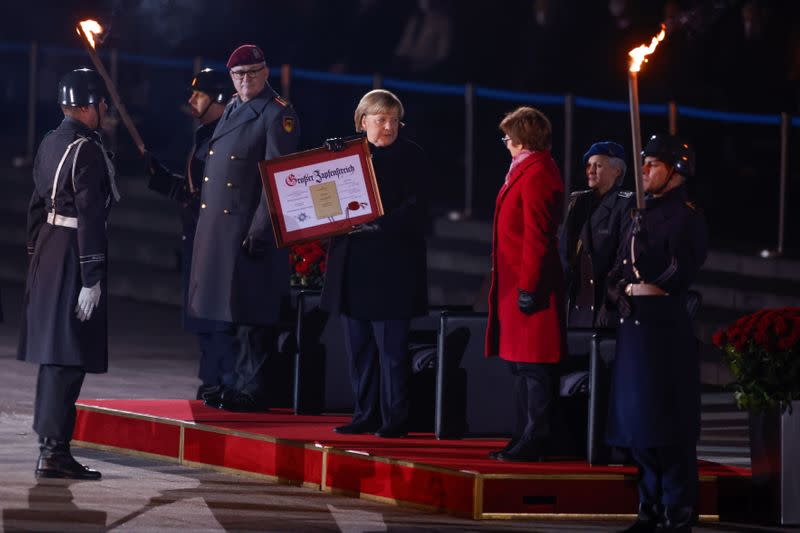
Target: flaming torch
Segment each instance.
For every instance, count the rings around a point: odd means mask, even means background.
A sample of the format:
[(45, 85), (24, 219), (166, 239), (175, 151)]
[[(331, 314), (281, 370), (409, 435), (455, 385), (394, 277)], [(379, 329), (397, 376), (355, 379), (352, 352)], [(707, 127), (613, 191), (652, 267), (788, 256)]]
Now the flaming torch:
[(145, 146), (141, 137), (130, 117), (120, 97), (116, 87), (99, 57), (96, 51), (96, 47), (95, 36), (99, 36), (103, 32), (103, 28), (97, 21), (89, 19), (81, 21), (76, 28), (78, 34), (85, 45), (94, 66), (103, 79), (113, 102), (123, 122), (134, 141), (140, 153), (144, 154), (145, 150)]
[(665, 25), (662, 24), (660, 33), (652, 38), (649, 45), (641, 45), (631, 50), (628, 54), (631, 58), (629, 70), (629, 94), (634, 162), (636, 195), (636, 204), (638, 210), (645, 207), (642, 177), (642, 166), (636, 159), (640, 157), (641, 149), (641, 142), (638, 85), (638, 73), (643, 62), (647, 62), (647, 56), (653, 53), (658, 45), (665, 38)]

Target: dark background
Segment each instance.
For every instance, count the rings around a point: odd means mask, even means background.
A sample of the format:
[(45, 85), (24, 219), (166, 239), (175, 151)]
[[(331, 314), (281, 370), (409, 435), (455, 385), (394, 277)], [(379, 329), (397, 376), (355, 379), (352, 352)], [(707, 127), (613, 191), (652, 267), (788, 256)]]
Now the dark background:
[[(285, 64), (322, 73), (367, 75), (354, 83), (312, 80), (299, 75), (292, 81), (290, 98), (300, 117), (303, 149), (318, 146), (326, 137), (352, 133), (352, 112), (360, 96), (370, 89), (372, 74), (412, 81), (477, 86), (540, 94), (567, 94), (625, 102), (627, 98), (627, 50), (650, 40), (665, 20), (669, 33), (639, 77), (642, 103), (664, 104), (672, 98), (681, 106), (771, 115), (797, 111), (800, 59), (800, 2), (725, 0), (697, 1), (656, 1), (498, 0), (491, 2), (368, 0), (215, 1), (100, 0), (67, 3), (19, 2), (4, 5), (0, 37), (0, 156), (6, 161), (25, 152), (28, 91), (28, 46), (31, 41), (39, 42), (36, 142), (61, 119), (55, 98), (57, 79), (68, 70), (90, 63), (74, 31), (77, 20), (94, 17), (111, 30), (101, 47), (107, 67), (111, 48), (119, 50), (119, 85), (122, 96), (148, 147), (179, 169), (189, 146), (192, 124), (183, 109), (196, 56), (204, 65), (220, 66), (235, 47), (249, 41), (262, 47), (273, 70), (270, 83), (280, 91), (279, 66)], [(678, 118), (679, 133), (697, 145), (698, 175), (690, 187), (709, 219), (714, 247), (732, 248), (774, 244), (777, 229), (779, 127), (683, 117)], [(405, 134), (419, 142), (430, 156), (436, 177), (431, 187), (436, 212), (463, 208), (464, 154), (464, 96), (393, 88), (406, 106)], [(505, 112), (529, 102), (521, 96), (518, 101), (477, 98), (475, 158), (477, 166), (474, 207), (476, 217), (490, 218), (495, 195), (507, 168), (508, 155), (498, 141), (497, 124)], [(631, 146), (628, 112), (604, 111), (580, 106), (575, 110), (572, 176), (577, 188), (583, 181), (580, 156), (592, 141), (610, 139)], [(790, 150), (787, 247), (800, 248), (798, 217), (791, 209), (798, 190), (798, 150)], [(120, 128), (114, 142), (123, 176), (140, 174), (141, 163), (127, 134)], [(564, 107), (560, 104), (535, 105), (550, 116), (554, 128), (553, 154), (564, 169)], [(666, 114), (642, 114), (642, 135), (668, 128)], [(790, 146), (796, 145), (798, 127), (792, 127)]]

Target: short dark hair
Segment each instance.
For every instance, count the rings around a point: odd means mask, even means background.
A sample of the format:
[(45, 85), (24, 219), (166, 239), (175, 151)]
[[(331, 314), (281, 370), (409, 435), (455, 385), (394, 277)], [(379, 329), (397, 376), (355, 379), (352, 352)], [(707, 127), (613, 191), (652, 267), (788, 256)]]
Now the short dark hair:
[(499, 128), (516, 144), (520, 144), (527, 149), (535, 151), (545, 150), (551, 147), (552, 128), (549, 119), (540, 110), (530, 107), (524, 106), (507, 113), (500, 123)]

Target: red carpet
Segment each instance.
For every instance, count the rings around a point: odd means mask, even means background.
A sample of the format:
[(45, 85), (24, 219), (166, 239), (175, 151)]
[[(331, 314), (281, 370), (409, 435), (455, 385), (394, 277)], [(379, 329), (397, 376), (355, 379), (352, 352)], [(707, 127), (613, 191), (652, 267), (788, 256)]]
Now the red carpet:
[[(594, 518), (630, 515), (636, 507), (635, 468), (617, 466), (593, 466), (578, 461), (553, 461), (538, 463), (505, 463), (488, 459), (487, 452), (505, 445), (505, 441), (480, 439), (436, 440), (431, 434), (412, 434), (406, 439), (383, 439), (369, 435), (349, 436), (334, 434), (331, 429), (350, 420), (343, 416), (297, 416), (286, 410), (260, 414), (239, 414), (208, 408), (198, 401), (176, 400), (80, 400), (78, 414), (74, 439), (75, 443), (194, 465), (267, 476), (290, 484), (301, 484), (324, 491), (348, 494), (383, 501), (415, 505), (473, 518), (496, 518), (523, 515), (549, 517), (561, 516)], [(736, 501), (747, 488), (750, 470), (701, 462), (700, 512), (706, 519), (717, 519), (726, 500)]]

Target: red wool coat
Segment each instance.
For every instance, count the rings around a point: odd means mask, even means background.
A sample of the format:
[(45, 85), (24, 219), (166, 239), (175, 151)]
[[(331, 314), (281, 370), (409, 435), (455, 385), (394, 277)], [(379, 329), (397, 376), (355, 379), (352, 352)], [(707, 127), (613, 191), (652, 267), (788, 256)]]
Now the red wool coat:
[[(566, 352), (563, 295), (563, 274), (557, 250), (557, 229), (562, 217), (564, 188), (558, 169), (548, 150), (532, 153), (512, 169), (507, 181), (498, 193), (494, 217), (491, 283), (489, 293), (489, 312), (485, 352), (487, 356), (499, 356), (509, 361), (535, 363), (556, 363)], [(536, 310), (530, 315), (523, 314), (517, 306), (518, 288), (533, 293)]]

